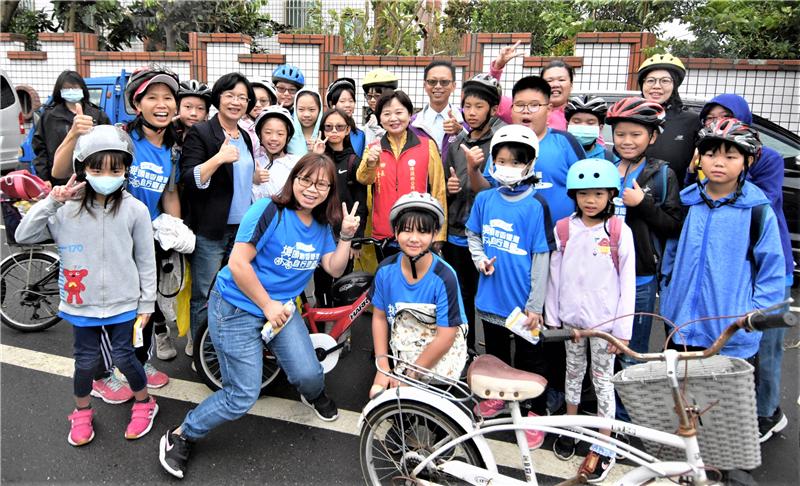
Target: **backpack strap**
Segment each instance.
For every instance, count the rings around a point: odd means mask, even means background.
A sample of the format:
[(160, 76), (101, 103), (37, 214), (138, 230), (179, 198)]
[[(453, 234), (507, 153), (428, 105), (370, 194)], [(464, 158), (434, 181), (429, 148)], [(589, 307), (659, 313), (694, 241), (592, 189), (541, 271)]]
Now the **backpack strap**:
[(567, 242), (569, 238), (569, 222), (570, 217), (566, 217), (559, 220), (556, 224), (556, 231), (559, 242), (559, 251), (564, 252)]
[(668, 170), (669, 168), (667, 164), (663, 164), (660, 168), (658, 173), (653, 178), (654, 182), (653, 189), (653, 196), (656, 204), (661, 205), (665, 202), (667, 196), (668, 174)]
[(748, 245), (747, 258), (754, 267), (755, 265), (754, 248), (761, 236), (763, 232), (765, 221), (767, 208), (770, 203), (765, 203), (751, 207), (751, 217), (749, 231), (749, 241)]
[(621, 234), (622, 220), (613, 215), (608, 221), (609, 225), (610, 239), (610, 248), (612, 260), (618, 275), (619, 273), (619, 247)]
[(604, 158), (608, 161), (614, 163), (616, 158), (611, 147), (607, 146), (606, 146), (604, 150)]
[(554, 251), (556, 250), (554, 238), (552, 229), (553, 225), (551, 212), (548, 204), (544, 197), (537, 191), (533, 191), (533, 198), (537, 200), (541, 204), (544, 218), (544, 228), (549, 251)]

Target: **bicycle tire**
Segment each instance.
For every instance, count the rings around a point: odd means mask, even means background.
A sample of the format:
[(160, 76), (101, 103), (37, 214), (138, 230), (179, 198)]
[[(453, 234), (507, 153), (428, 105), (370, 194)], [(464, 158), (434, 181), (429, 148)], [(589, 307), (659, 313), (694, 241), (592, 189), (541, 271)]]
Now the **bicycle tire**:
[(0, 267), (0, 321), (9, 327), (22, 332), (37, 332), (50, 328), (62, 319), (58, 316), (58, 306), (60, 301), (59, 288), (59, 259), (50, 253), (37, 251), (31, 252), (24, 251), (8, 256)]
[[(417, 465), (440, 446), (451, 440), (464, 434), (464, 430), (448, 417), (432, 406), (417, 402), (404, 401), (399, 403), (395, 401), (379, 406), (367, 416), (360, 435), (359, 454), (362, 472), (365, 482), (369, 485), (404, 484), (397, 481), (405, 480), (409, 484), (419, 484), (410, 478), (410, 474)], [(472, 465), (486, 467), (474, 441), (466, 441), (447, 452), (439, 459), (448, 460), (457, 457)], [(430, 469), (423, 472), (419, 479), (425, 479), (437, 484), (464, 484), (460, 480)]]
[[(202, 322), (197, 331), (197, 338), (194, 343), (194, 362), (197, 374), (208, 387), (214, 391), (219, 390), (222, 386), (222, 379), (216, 351), (208, 331), (207, 322)], [(261, 394), (263, 394), (270, 383), (277, 377), (281, 370), (276, 359), (271, 353), (265, 345), (263, 345), (264, 353), (262, 371), (262, 375)]]

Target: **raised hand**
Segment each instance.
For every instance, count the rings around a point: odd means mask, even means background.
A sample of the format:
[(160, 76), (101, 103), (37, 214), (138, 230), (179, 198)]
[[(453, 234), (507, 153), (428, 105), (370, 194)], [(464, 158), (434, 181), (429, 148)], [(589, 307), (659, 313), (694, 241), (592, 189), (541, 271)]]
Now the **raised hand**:
[(253, 177), (254, 183), (258, 184), (267, 183), (270, 179), (270, 174), (268, 169), (256, 167), (254, 170), (254, 175)]
[(93, 117), (83, 114), (82, 105), (78, 103), (75, 105), (76, 111), (70, 131), (77, 136), (83, 135), (89, 132), (94, 125)]
[(61, 203), (63, 203), (69, 200), (79, 199), (83, 197), (83, 193), (86, 182), (76, 183), (76, 174), (73, 174), (65, 185), (53, 187), (49, 194), (52, 198)]
[(643, 191), (635, 179), (633, 182), (633, 188), (625, 188), (623, 192), (623, 203), (628, 207), (634, 207), (639, 205), (642, 201), (645, 195)]
[(454, 116), (452, 110), (448, 110), (448, 118), (444, 120), (443, 125), (444, 131), (449, 135), (457, 135), (461, 132), (463, 128)]
[(325, 153), (327, 138), (321, 139), (323, 138), (316, 138), (312, 143), (312, 152), (321, 155)]
[(447, 181), (447, 190), (449, 194), (456, 194), (461, 191), (461, 185), (460, 181), (457, 176), (454, 168), (450, 166), (450, 175)]
[(523, 56), (525, 52), (517, 52), (517, 49), (522, 41), (517, 41), (514, 45), (505, 46), (499, 50), (498, 55), (493, 62), (494, 67), (497, 69), (501, 69), (511, 60), (517, 57)]
[(467, 163), (468, 169), (475, 171), (481, 171), (481, 165), (485, 159), (483, 151), (479, 146), (468, 148), (465, 144), (461, 144), (460, 147), (464, 152)]
[(495, 271), (494, 264), (496, 260), (496, 256), (490, 259), (480, 262), (479, 267), (479, 271), (485, 275), (488, 276), (492, 275)]
[(225, 132), (225, 141), (221, 147), (217, 155), (223, 163), (232, 163), (236, 162), (239, 158), (239, 152), (238, 148), (231, 143), (231, 137)]
[(353, 238), (360, 224), (360, 216), (356, 215), (359, 204), (357, 200), (353, 206), (351, 212), (347, 212), (346, 203), (342, 202), (342, 207), (343, 219), (340, 232), (340, 236), (343, 238), (349, 239)]
[(369, 150), (367, 154), (367, 164), (371, 167), (376, 166), (380, 159), (381, 150), (382, 152), (381, 147), (379, 143), (375, 144), (371, 144), (369, 147)]

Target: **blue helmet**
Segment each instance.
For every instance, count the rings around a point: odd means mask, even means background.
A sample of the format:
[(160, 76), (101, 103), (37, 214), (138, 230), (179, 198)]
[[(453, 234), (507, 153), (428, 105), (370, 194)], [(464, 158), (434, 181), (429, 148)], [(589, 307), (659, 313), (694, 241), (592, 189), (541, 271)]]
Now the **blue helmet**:
[(301, 70), (296, 66), (288, 64), (280, 65), (272, 72), (272, 82), (276, 84), (281, 81), (288, 82), (297, 86), (298, 88), (302, 88), (305, 84), (304, 76)]
[(582, 189), (593, 189), (600, 188), (613, 189), (619, 195), (620, 187), (620, 177), (617, 167), (612, 163), (604, 159), (594, 158), (577, 161), (571, 166), (568, 172), (566, 184), (568, 195), (574, 199), (574, 191)]

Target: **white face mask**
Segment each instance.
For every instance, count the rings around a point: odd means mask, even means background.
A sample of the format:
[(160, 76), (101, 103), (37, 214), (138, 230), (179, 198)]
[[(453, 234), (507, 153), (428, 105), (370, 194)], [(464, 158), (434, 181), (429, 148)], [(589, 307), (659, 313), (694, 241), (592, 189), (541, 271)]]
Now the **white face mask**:
[(106, 196), (112, 194), (124, 184), (125, 180), (125, 176), (94, 176), (90, 174), (86, 174), (86, 179), (95, 192)]
[(494, 172), (492, 176), (500, 185), (509, 186), (517, 183), (522, 180), (525, 168), (518, 168), (510, 166), (504, 166), (494, 165)]

